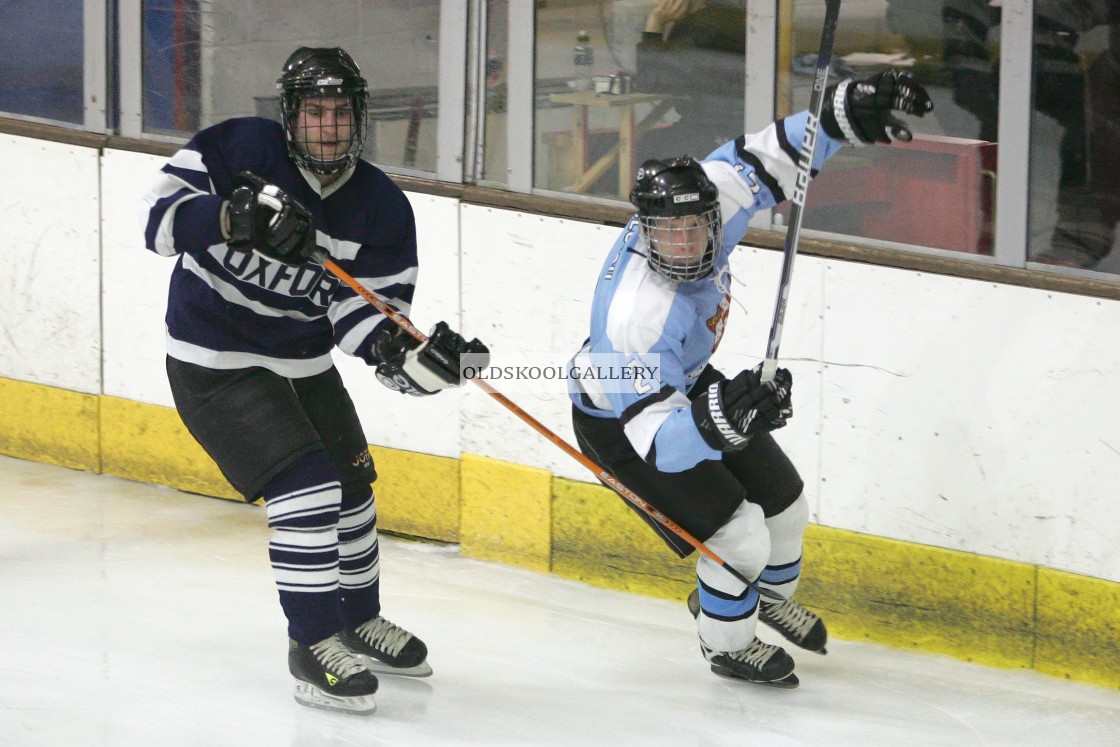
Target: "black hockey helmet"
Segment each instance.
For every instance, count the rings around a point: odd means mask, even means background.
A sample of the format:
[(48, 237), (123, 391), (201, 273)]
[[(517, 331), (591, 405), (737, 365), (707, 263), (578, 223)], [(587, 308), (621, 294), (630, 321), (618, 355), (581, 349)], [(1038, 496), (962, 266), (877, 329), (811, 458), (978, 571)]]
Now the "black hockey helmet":
[[(319, 48), (301, 47), (290, 55), (276, 84), (280, 97), (282, 121), (286, 136), (289, 154), (299, 166), (318, 174), (331, 174), (352, 166), (362, 154), (366, 129), (367, 83), (351, 56), (341, 48)], [(337, 138), (349, 137), (348, 144), (342, 153), (323, 154), (321, 128), (304, 126), (301, 130), (298, 124), (301, 100), (327, 96), (346, 97), (350, 102), (353, 120), (338, 125)]]
[(652, 269), (670, 279), (687, 282), (702, 279), (709, 274), (718, 256), (722, 241), (722, 226), (717, 188), (708, 177), (699, 162), (687, 156), (673, 159), (645, 161), (639, 169), (629, 198), (638, 211), (640, 229), (648, 249), (647, 261)]

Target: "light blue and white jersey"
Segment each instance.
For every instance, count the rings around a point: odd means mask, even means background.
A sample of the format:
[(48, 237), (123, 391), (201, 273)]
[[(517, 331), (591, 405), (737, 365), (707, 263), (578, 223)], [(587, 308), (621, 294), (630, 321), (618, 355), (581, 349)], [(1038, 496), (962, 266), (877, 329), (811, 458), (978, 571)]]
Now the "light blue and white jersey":
[[(630, 387), (587, 377), (570, 379), (569, 395), (577, 408), (593, 417), (618, 418), (635, 451), (660, 471), (675, 472), (686, 470), (706, 459), (718, 460), (723, 455), (706, 444), (692, 419), (688, 395), (720, 343), (731, 303), (729, 255), (746, 233), (752, 214), (777, 205), (793, 193), (808, 113), (801, 112), (779, 120), (757, 134), (743, 136), (718, 148), (701, 162), (705, 172), (718, 189), (724, 241), (710, 276), (696, 282), (676, 282), (655, 272), (646, 261), (646, 247), (640, 235), (637, 218), (632, 218), (616, 241), (599, 276), (593, 300), (590, 338), (569, 364), (572, 371), (593, 369), (598, 360), (645, 361), (656, 355), (660, 363), (659, 380), (652, 384), (639, 378)], [(819, 129), (812, 174), (843, 145)]]

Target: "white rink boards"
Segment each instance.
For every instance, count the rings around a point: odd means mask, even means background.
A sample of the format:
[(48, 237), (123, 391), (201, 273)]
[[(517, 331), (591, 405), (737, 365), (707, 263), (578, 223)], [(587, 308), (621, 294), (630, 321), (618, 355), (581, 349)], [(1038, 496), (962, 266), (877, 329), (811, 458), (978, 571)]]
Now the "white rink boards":
[[(800, 255), (795, 272), (781, 358), (794, 372), (795, 417), (779, 437), (805, 477), (814, 521), (826, 526), (1045, 566), (1120, 582), (1120, 508), (1112, 498), (1120, 475), (1120, 348), (1109, 343), (1120, 326), (1120, 302), (1026, 289)], [(0, 140), (0, 161), (35, 164), (35, 173), (68, 175), (67, 184), (11, 182), (0, 188), (0, 211), (14, 218), (0, 243), (9, 271), (0, 282), (0, 378), (166, 406), (170, 404), (163, 369), (163, 294), (173, 262), (144, 252), (137, 215), (139, 197), (162, 157), (75, 147), (4, 135)], [(466, 204), (447, 198), (409, 194), (417, 217), (422, 265), (414, 315), (422, 328), (444, 317), (499, 349), (567, 358), (585, 337), (591, 289), (617, 229)], [(380, 387), (363, 365), (347, 360), (342, 369), (373, 444), (452, 458), (465, 452), (547, 469), (559, 476), (588, 480), (589, 474), (478, 391), (448, 393), (428, 402), (405, 401)], [(735, 304), (715, 362), (730, 373), (755, 363), (765, 347), (780, 263), (778, 252), (746, 248), (733, 258)], [(515, 396), (516, 402), (564, 437), (570, 437), (567, 404), (562, 395)]]

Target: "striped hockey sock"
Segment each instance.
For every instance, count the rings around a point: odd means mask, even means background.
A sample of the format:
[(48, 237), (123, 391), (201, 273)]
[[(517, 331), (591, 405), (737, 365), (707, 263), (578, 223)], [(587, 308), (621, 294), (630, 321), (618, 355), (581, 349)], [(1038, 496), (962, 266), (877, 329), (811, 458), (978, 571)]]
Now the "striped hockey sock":
[(318, 643), (343, 629), (339, 594), (339, 554), (338, 527), (341, 490), (337, 475), (325, 451), (318, 451), (303, 457), (274, 478), (264, 489), (266, 511), (273, 531), (269, 546), (269, 554), (282, 606), (289, 623), (289, 637), (302, 644)]
[(376, 505), (372, 491), (368, 485), (348, 485), (343, 489), (342, 506), (339, 523), (340, 587), (343, 619), (347, 628), (352, 628), (378, 616), (380, 612), (379, 589), (379, 555)]

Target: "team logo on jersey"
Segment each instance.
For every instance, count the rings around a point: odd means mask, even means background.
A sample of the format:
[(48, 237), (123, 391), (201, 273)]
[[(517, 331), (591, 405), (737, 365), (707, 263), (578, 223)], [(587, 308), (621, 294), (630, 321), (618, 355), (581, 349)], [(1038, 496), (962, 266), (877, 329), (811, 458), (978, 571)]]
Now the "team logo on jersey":
[(731, 301), (731, 295), (727, 294), (720, 299), (716, 313), (705, 322), (714, 335), (714, 340), (712, 350), (713, 354), (721, 342), (721, 340), (725, 329), (726, 321), (730, 309)]
[(264, 289), (294, 298), (305, 297), (314, 304), (325, 308), (329, 306), (336, 290), (340, 287), (340, 281), (322, 267), (309, 263), (294, 267), (265, 259), (253, 253), (236, 251), (228, 248), (220, 260), (224, 269), (242, 281), (255, 284)]
[(730, 291), (730, 273), (728, 268), (724, 267), (716, 275), (713, 280), (717, 289), (725, 295), (720, 300), (715, 314), (707, 320), (706, 324), (714, 336), (712, 351), (714, 353), (721, 341), (725, 329), (726, 321), (730, 309), (732, 297)]

